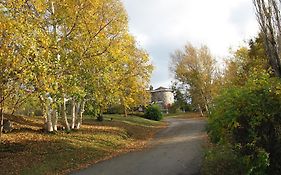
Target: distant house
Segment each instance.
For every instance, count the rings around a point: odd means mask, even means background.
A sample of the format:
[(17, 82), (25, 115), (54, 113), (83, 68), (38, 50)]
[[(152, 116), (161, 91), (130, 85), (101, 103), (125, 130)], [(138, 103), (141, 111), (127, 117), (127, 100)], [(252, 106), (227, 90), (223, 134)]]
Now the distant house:
[(174, 95), (172, 90), (168, 88), (160, 87), (154, 90), (152, 89), (150, 90), (151, 96), (151, 103), (155, 103), (160, 105), (163, 109), (168, 109), (174, 102)]

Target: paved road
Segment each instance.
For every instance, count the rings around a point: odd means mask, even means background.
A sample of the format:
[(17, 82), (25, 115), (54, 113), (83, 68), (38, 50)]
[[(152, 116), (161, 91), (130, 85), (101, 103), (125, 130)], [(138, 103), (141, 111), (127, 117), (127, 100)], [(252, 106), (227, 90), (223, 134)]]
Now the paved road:
[(169, 127), (158, 134), (154, 140), (150, 144), (150, 148), (139, 152), (133, 152), (99, 163), (79, 172), (72, 174), (75, 175), (198, 175), (202, 158), (202, 147), (204, 143), (204, 139), (206, 136), (204, 130), (206, 122), (204, 120), (192, 119), (168, 119)]

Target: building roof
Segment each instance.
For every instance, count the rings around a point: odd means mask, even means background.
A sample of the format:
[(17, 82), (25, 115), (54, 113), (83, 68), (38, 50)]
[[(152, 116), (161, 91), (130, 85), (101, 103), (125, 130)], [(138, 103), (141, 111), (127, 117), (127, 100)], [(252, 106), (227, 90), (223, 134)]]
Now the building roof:
[(151, 90), (151, 93), (158, 92), (172, 92), (172, 89), (167, 88), (160, 86), (160, 87), (154, 90)]

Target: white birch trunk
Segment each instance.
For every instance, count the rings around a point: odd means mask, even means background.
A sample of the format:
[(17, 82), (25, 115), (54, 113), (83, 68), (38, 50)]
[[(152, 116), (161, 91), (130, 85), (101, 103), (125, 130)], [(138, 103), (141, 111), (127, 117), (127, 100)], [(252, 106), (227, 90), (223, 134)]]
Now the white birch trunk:
[(71, 109), (72, 116), (72, 120), (71, 129), (75, 129), (76, 117), (76, 103), (74, 99), (73, 98), (71, 103), (72, 111)]
[(67, 118), (66, 109), (66, 100), (64, 95), (63, 98), (63, 103), (61, 107), (61, 113), (62, 117), (64, 120), (65, 127), (67, 131), (70, 131), (70, 128), (69, 123)]
[(0, 107), (0, 115), (1, 119), (0, 124), (0, 138), (2, 135), (3, 130), (4, 118), (4, 113), (3, 109), (4, 105), (4, 98), (3, 89), (4, 88), (0, 87), (0, 102), (1, 100)]
[[(3, 104), (5, 102), (2, 101), (1, 105), (0, 103), (0, 114), (1, 118), (0, 127), (0, 138), (2, 136), (3, 128), (4, 121), (4, 117)], [(2, 93), (1, 96), (0, 100), (2, 100)]]
[(82, 124), (83, 118), (83, 114), (85, 110), (85, 101), (83, 100), (80, 105), (79, 110), (79, 118), (77, 124), (77, 129), (81, 129), (80, 128)]
[(52, 126), (53, 124), (53, 130), (56, 131), (57, 131), (58, 116), (58, 113), (56, 109), (53, 109), (51, 113), (53, 119), (52, 122), (53, 120)]
[(198, 103), (198, 108), (202, 117), (204, 117), (204, 115), (202, 109)]
[[(204, 95), (203, 90), (201, 89), (200, 93), (201, 92), (201, 96), (204, 104), (205, 109), (208, 115), (209, 113), (208, 101), (205, 95)], [(201, 109), (203, 109), (201, 108)], [(202, 113), (204, 113), (202, 112)], [(202, 111), (202, 110), (201, 110)], [(202, 116), (203, 116), (203, 115)]]
[(46, 116), (45, 120), (46, 118), (46, 128), (47, 132), (53, 132), (52, 116), (51, 114), (53, 112), (50, 110), (50, 106), (47, 104), (45, 104), (46, 110), (45, 114)]
[(0, 126), (1, 124), (0, 129), (0, 138), (2, 136), (3, 128), (4, 121), (4, 117), (2, 104), (1, 102), (0, 113), (1, 119)]
[(205, 107), (207, 114), (210, 114), (208, 105), (206, 104), (205, 103)]
[(45, 122), (44, 120), (44, 127), (43, 129), (48, 132), (52, 132), (52, 127), (50, 127), (50, 124), (48, 119), (49, 113), (48, 115), (49, 111), (48, 104), (48, 100), (43, 97), (43, 95), (40, 95), (39, 97), (42, 107), (42, 111)]

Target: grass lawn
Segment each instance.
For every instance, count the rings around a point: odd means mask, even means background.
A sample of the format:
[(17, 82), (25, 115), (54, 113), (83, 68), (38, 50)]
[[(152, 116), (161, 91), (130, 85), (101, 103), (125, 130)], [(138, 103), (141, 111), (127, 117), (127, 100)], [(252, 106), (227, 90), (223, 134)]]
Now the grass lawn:
[(170, 114), (166, 114), (165, 113), (164, 118), (172, 118), (187, 119), (195, 118), (199, 119), (203, 119), (205, 118), (201, 116), (200, 113), (196, 112), (188, 112), (186, 113), (182, 113)]
[(144, 148), (147, 141), (160, 129), (165, 127), (165, 122), (160, 122), (152, 121), (142, 118), (134, 116), (130, 116), (126, 118), (118, 115), (105, 116), (105, 121), (99, 123), (94, 118), (86, 117), (80, 130), (67, 133), (62, 131), (52, 134), (44, 133), (41, 129), (43, 125), (43, 119), (38, 117), (21, 117), (7, 116), (10, 120), (14, 121), (15, 130), (10, 133), (2, 135), (0, 146), (0, 173), (5, 175), (14, 174), (38, 175), (43, 174), (66, 174), (72, 171), (80, 169), (102, 160), (108, 159), (122, 153)]

